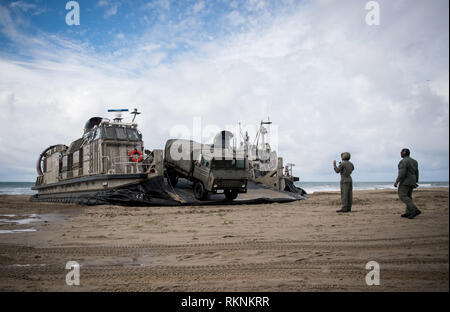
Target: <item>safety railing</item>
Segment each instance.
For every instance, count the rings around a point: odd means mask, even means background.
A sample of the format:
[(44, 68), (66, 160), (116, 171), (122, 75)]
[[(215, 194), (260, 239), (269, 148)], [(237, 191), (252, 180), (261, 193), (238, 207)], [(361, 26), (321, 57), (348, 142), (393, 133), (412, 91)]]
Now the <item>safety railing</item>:
[(130, 160), (130, 156), (117, 156), (112, 158), (112, 168), (114, 168), (115, 174), (128, 174), (143, 173), (144, 171), (143, 165), (142, 161), (139, 162)]

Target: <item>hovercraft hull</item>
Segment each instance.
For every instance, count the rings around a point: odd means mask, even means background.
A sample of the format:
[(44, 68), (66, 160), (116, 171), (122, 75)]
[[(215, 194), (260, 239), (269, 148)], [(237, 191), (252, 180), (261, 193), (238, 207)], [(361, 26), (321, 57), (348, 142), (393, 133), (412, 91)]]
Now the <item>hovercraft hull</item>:
[(179, 203), (171, 198), (169, 194), (163, 189), (164, 178), (160, 176), (149, 177), (145, 174), (124, 175), (102, 175), (83, 177), (57, 183), (33, 187), (32, 189), (38, 191), (38, 194), (31, 196), (30, 201), (37, 201), (71, 203), (91, 205), (106, 204), (137, 205), (177, 205)]

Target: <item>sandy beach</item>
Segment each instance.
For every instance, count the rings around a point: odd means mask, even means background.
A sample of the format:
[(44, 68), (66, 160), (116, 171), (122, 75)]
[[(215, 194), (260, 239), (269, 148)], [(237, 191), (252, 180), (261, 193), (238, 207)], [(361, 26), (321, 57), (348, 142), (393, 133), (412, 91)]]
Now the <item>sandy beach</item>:
[[(414, 192), (414, 200), (423, 213), (414, 220), (400, 218), (405, 209), (394, 190), (366, 191), (354, 191), (353, 213), (339, 214), (334, 212), (341, 207), (339, 192), (314, 193), (306, 200), (280, 204), (223, 206), (175, 207), (80, 206), (69, 204), (28, 202), (28, 195), (0, 195), (0, 291), (335, 291), (449, 291), (449, 188), (431, 189), (419, 189)], [(380, 266), (380, 286), (368, 286), (364, 280), (368, 270), (364, 267), (368, 261), (377, 261)], [(68, 271), (64, 268), (68, 261), (77, 261), (80, 265), (80, 286), (67, 286), (65, 280)]]

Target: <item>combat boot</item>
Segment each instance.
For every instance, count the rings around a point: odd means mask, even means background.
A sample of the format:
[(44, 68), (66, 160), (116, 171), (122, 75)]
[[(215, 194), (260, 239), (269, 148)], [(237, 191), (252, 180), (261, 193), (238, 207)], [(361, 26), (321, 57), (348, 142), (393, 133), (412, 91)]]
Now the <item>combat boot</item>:
[(417, 210), (410, 215), (409, 214), (408, 219), (412, 219), (419, 215), (420, 213), (421, 215), (421, 211), (417, 209)]

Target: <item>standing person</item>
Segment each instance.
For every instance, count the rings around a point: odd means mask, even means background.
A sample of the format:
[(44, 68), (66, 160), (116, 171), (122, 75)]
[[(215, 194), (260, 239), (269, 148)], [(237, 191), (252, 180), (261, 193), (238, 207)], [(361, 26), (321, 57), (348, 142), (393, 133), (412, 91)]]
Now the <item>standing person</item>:
[(336, 212), (350, 212), (352, 205), (352, 190), (353, 188), (351, 174), (354, 169), (354, 165), (349, 161), (351, 156), (349, 152), (345, 152), (341, 154), (342, 162), (339, 162), (339, 166), (336, 166), (336, 160), (333, 160), (334, 169), (336, 173), (340, 173), (341, 177), (340, 184), (341, 196), (341, 200), (342, 208)]
[(412, 195), (413, 189), (417, 187), (419, 177), (418, 162), (410, 157), (410, 150), (406, 148), (401, 150), (401, 155), (402, 159), (398, 165), (398, 176), (394, 184), (394, 187), (398, 187), (398, 195), (401, 201), (406, 204), (406, 212), (400, 216), (402, 217), (412, 219), (422, 212), (413, 204)]

